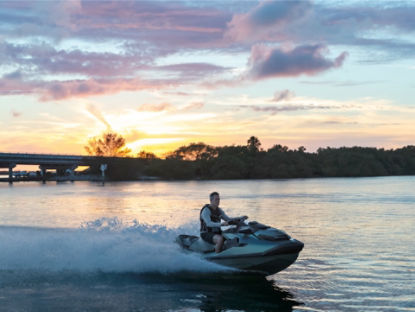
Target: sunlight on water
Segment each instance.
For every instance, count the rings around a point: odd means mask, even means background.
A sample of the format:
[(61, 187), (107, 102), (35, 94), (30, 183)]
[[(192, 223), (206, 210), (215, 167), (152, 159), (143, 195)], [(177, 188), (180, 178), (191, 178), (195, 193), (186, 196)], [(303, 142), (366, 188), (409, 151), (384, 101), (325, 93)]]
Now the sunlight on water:
[[(149, 310), (196, 311), (202, 310), (297, 311), (415, 311), (414, 281), (415, 277), (415, 247), (413, 230), (415, 226), (415, 196), (413, 192), (415, 177), (390, 177), (384, 178), (247, 181), (141, 182), (109, 183), (105, 185), (83, 182), (55, 184), (16, 183), (12, 186), (0, 183), (0, 304), (10, 310), (27, 310), (28, 305), (40, 310), (45, 307), (60, 310), (66, 304), (81, 302), (74, 310), (127, 311), (137, 309)], [(221, 205), (230, 216), (249, 215), (250, 220), (256, 220), (284, 230), (306, 244), (296, 263), (280, 273), (265, 278), (237, 274), (233, 271), (204, 261), (200, 257), (183, 253), (174, 242), (176, 234), (198, 234), (199, 210), (208, 200), (208, 194), (216, 190), (221, 193)], [(105, 295), (108, 300), (97, 300)]]

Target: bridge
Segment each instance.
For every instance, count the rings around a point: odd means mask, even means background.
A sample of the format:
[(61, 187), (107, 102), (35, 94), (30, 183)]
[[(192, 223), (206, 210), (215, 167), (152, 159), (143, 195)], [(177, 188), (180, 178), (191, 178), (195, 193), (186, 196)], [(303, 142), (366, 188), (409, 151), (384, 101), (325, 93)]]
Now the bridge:
[(90, 166), (99, 162), (101, 163), (101, 168), (103, 175), (106, 168), (105, 161), (108, 159), (114, 159), (114, 157), (83, 156), (71, 155), (36, 154), (35, 154), (17, 153), (0, 153), (0, 168), (8, 168), (9, 179), (8, 177), (9, 184), (13, 182), (13, 169), (18, 165), (38, 165), (41, 172), (42, 181), (46, 181), (46, 170), (51, 169), (56, 170), (57, 175), (63, 175), (68, 171), (73, 173), (78, 166)]

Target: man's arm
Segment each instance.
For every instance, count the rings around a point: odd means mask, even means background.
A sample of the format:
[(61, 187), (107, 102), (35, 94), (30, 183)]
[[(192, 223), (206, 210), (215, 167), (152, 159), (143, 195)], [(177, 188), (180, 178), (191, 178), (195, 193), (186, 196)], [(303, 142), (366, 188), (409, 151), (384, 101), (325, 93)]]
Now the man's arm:
[(246, 216), (238, 217), (230, 218), (232, 217), (227, 216), (225, 212), (220, 208), (218, 208), (220, 212), (221, 218), (226, 221), (228, 222), (229, 221), (237, 221), (241, 219), (245, 219), (247, 218)]

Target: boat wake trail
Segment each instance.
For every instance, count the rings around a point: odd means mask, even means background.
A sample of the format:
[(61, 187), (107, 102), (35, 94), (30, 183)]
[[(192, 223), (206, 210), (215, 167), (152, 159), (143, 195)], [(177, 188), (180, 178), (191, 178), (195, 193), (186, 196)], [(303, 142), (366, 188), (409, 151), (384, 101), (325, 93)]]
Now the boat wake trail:
[(117, 218), (103, 218), (98, 220), (85, 223), (78, 229), (35, 228), (31, 227), (0, 227), (0, 271), (19, 271), (23, 270), (101, 272), (122, 272), (145, 273), (153, 272), (162, 273), (171, 273), (183, 271), (206, 272), (224, 271), (228, 269), (206, 261), (197, 256), (183, 253), (174, 241), (179, 232), (189, 231), (189, 228), (169, 229), (163, 226), (141, 224), (136, 221), (126, 225)]

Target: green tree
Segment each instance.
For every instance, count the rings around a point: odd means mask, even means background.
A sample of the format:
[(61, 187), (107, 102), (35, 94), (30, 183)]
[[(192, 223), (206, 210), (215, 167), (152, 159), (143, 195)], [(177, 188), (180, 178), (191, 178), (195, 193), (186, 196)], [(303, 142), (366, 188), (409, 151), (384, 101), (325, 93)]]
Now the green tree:
[(120, 135), (116, 133), (112, 132), (105, 132), (99, 137), (95, 137), (89, 140), (87, 145), (84, 147), (89, 155), (99, 156), (116, 157), (123, 157), (127, 156), (131, 151), (130, 149), (125, 147), (125, 139)]

